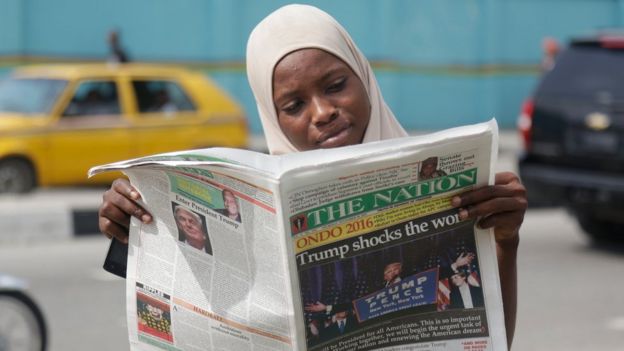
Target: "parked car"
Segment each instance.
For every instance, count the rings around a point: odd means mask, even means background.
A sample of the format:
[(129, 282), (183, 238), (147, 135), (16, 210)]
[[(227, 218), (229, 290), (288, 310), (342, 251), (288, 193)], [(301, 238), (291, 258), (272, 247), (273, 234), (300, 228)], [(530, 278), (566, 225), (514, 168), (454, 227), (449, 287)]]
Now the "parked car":
[(91, 179), (86, 178), (87, 170), (95, 165), (157, 153), (179, 150), (215, 146), (248, 147), (248, 127), (242, 106), (202, 73), (168, 66), (133, 63), (118, 65), (102, 64), (44, 65), (19, 68), (0, 82), (0, 192), (26, 192), (37, 186), (51, 186), (108, 183), (119, 174), (104, 174)]
[(520, 176), (528, 191), (529, 202), (534, 205), (561, 205), (569, 208), (585, 231), (595, 238), (603, 238), (623, 233), (624, 225), (624, 35), (610, 34), (572, 40), (564, 51), (558, 55), (554, 67), (542, 77), (531, 99), (525, 102), (517, 124), (524, 141), (525, 152), (519, 163)]

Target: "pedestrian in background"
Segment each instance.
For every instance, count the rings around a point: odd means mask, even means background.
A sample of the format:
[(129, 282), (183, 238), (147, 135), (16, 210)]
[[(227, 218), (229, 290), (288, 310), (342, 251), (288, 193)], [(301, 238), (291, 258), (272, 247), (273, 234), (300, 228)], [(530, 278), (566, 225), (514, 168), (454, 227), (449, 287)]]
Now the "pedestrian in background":
[(118, 30), (111, 30), (108, 34), (108, 39), (107, 37), (110, 52), (108, 61), (112, 63), (126, 63), (130, 61), (128, 56), (121, 44), (120, 34)]
[(541, 70), (543, 74), (549, 71), (553, 68), (555, 64), (556, 58), (560, 50), (559, 43), (555, 38), (549, 37), (545, 37), (542, 41), (542, 47), (543, 55), (541, 63)]

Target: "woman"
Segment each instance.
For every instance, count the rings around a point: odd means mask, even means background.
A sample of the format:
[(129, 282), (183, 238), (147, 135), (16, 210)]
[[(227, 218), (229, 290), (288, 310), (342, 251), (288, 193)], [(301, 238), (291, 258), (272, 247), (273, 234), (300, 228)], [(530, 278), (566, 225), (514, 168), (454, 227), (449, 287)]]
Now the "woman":
[[(383, 100), (371, 67), (345, 30), (331, 16), (316, 8), (304, 5), (290, 5), (279, 9), (260, 22), (250, 36), (247, 48), (247, 75), (257, 103), (269, 150), (273, 155), (322, 148), (329, 148), (399, 137), (407, 135)], [(478, 223), (483, 228), (494, 227), (505, 312), (505, 321), (510, 345), (515, 327), (516, 303), (516, 256), (519, 239), (518, 233), (527, 205), (525, 190), (513, 173), (496, 174), (495, 184), (465, 193), (452, 199), (453, 206), (458, 207), (461, 219), (481, 218)], [(148, 223), (152, 217), (136, 203), (140, 196), (125, 180), (117, 180), (105, 194), (100, 211), (99, 228), (108, 236), (126, 241), (130, 214)]]

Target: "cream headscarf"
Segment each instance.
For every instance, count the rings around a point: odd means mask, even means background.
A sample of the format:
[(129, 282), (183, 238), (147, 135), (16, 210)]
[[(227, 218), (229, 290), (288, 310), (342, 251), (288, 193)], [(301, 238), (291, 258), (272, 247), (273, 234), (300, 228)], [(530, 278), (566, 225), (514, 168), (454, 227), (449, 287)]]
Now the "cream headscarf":
[(363, 83), (368, 93), (371, 105), (371, 117), (362, 142), (367, 142), (406, 136), (407, 134), (400, 125), (383, 99), (372, 69), (368, 61), (360, 51), (344, 28), (328, 14), (312, 6), (295, 4), (285, 6), (273, 12), (258, 24), (252, 32), (247, 45), (247, 76), (255, 97), (269, 150), (273, 154), (280, 154), (298, 151), (280, 129), (272, 97), (272, 79), (274, 67), (282, 57), (296, 50), (307, 48), (316, 48), (324, 50), (338, 57), (348, 64)]

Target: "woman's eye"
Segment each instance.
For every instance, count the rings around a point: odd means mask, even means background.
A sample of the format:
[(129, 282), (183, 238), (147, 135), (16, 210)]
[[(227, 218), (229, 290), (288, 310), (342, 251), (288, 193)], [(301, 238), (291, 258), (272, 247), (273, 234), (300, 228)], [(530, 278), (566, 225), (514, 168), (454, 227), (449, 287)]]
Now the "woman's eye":
[(331, 93), (333, 92), (337, 92), (341, 91), (344, 87), (346, 83), (346, 78), (342, 78), (337, 81), (333, 83), (327, 88), (327, 92)]
[(300, 101), (294, 101), (286, 105), (282, 108), (282, 111), (290, 115), (295, 114), (299, 111), (303, 103)]

